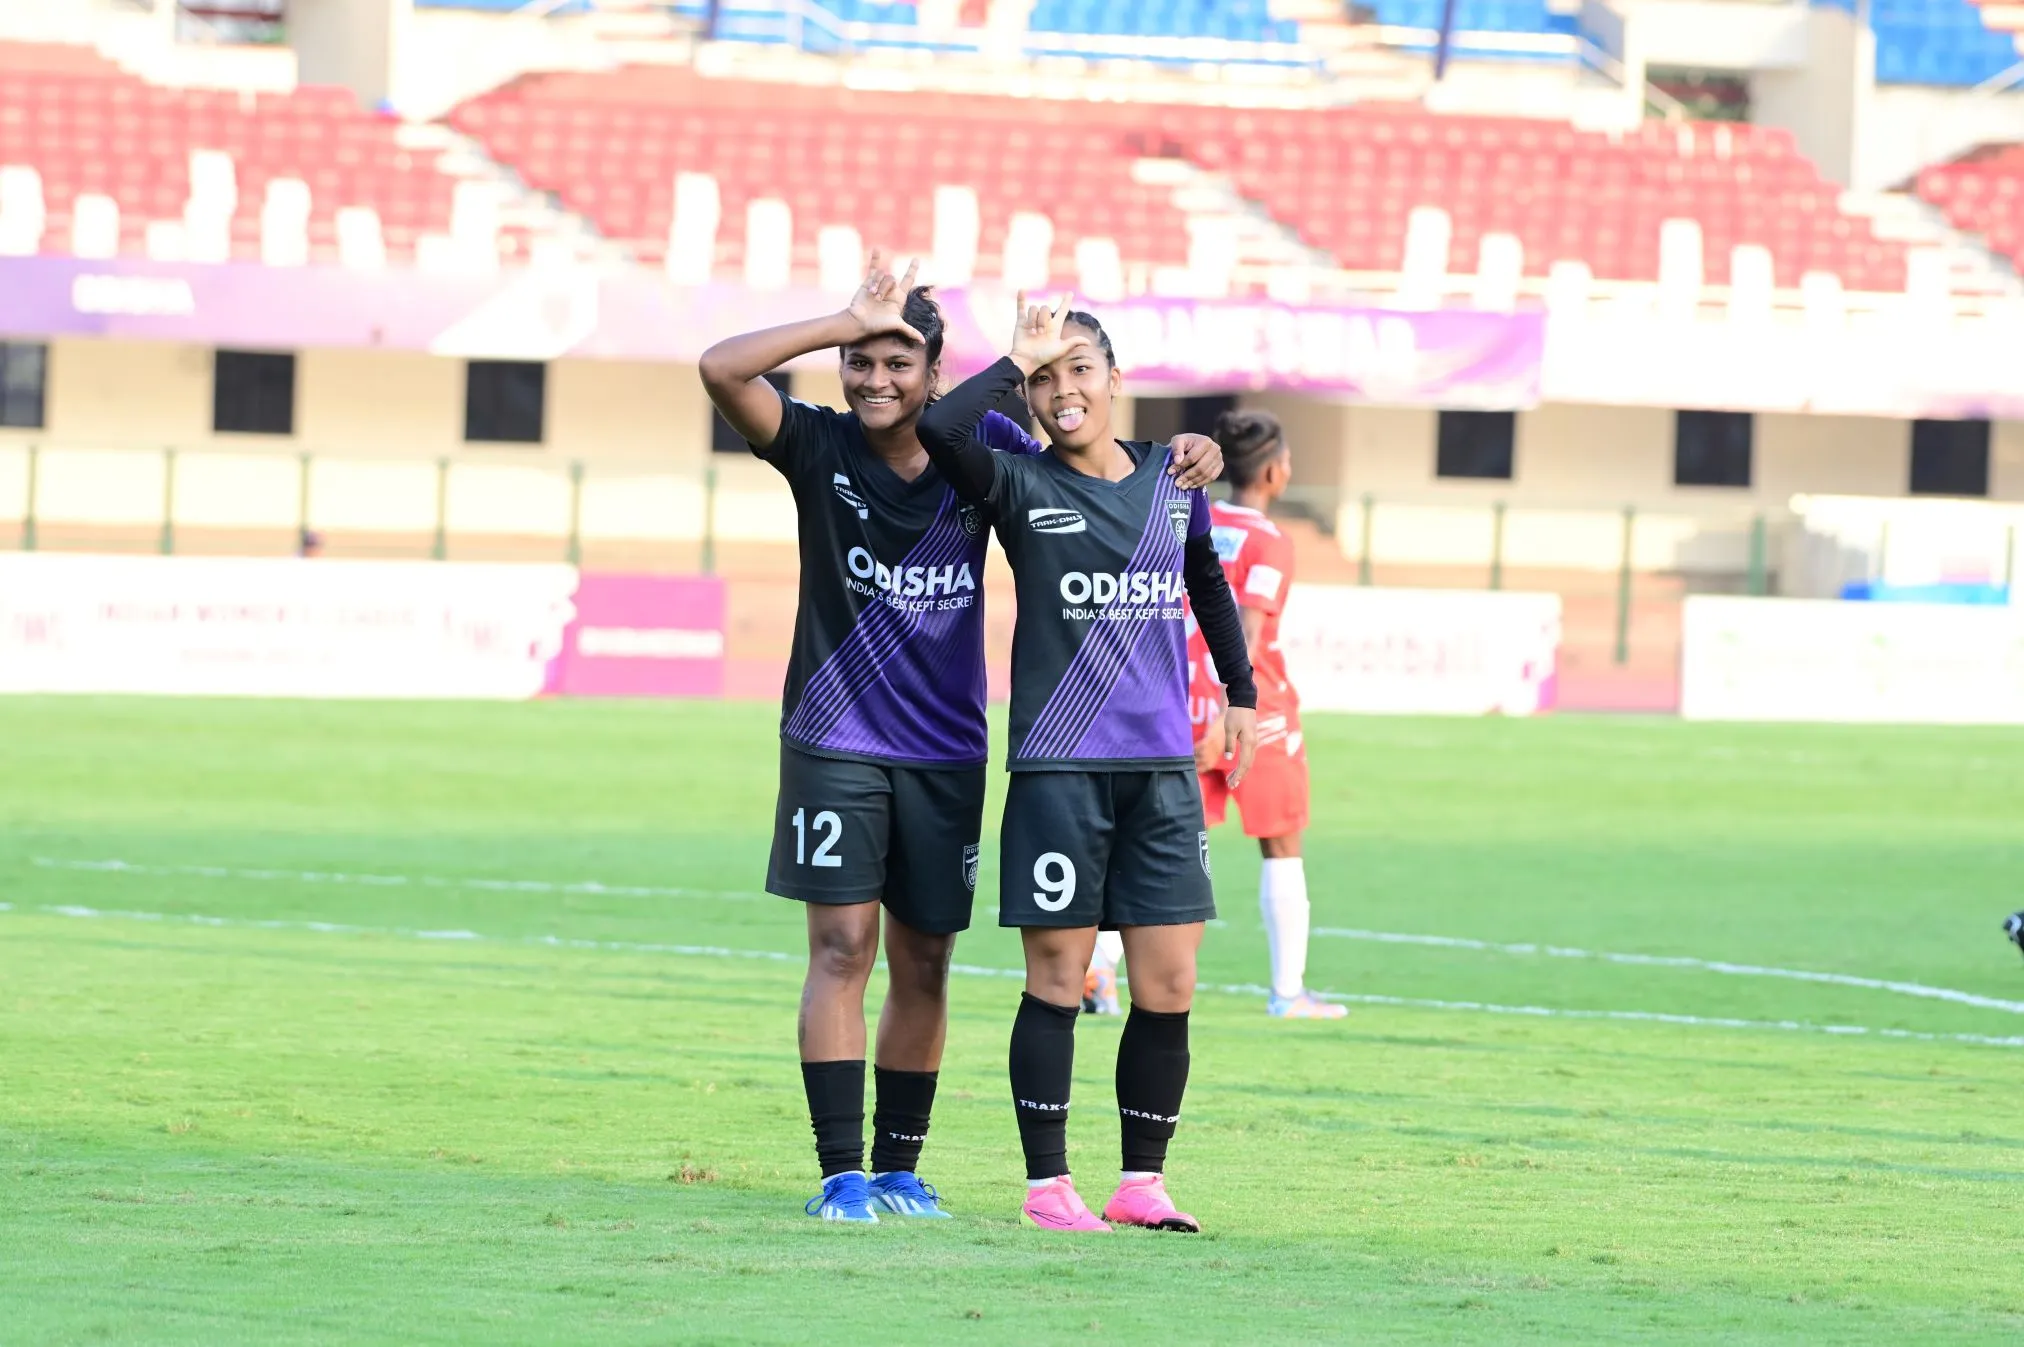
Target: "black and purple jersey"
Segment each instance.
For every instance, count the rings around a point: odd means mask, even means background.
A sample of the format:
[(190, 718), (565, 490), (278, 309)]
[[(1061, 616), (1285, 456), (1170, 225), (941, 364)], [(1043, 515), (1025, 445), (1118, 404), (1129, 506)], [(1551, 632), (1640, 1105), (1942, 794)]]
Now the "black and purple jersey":
[(991, 454), (979, 410), (1020, 385), (1018, 367), (1003, 359), (923, 413), (919, 434), (943, 472), (966, 498), (990, 511), (1014, 574), (1018, 610), (1013, 649), (1009, 766), (1010, 770), (1163, 770), (1193, 767), (1193, 739), (1188, 712), (1187, 599), (1192, 596), (1234, 705), (1256, 705), (1239, 616), (1211, 540), (1208, 503), (1203, 491), (1181, 491), (1169, 474), (1169, 447), (1145, 442), (1118, 442), (1135, 463), (1130, 475), (1117, 482), (1081, 472), (1051, 452), (1027, 456)]
[(1193, 738), (1186, 703), (1187, 636), (1183, 560), (1187, 539), (1209, 534), (1209, 511), (1204, 493), (1178, 489), (1167, 472), (1168, 447), (1144, 442), (1121, 442), (1137, 466), (1118, 483), (1080, 473), (1049, 453), (1001, 464), (991, 500), (1001, 541), (1014, 572), (1019, 616), (1014, 638), (1009, 766), (1014, 770), (1190, 767)]
[[(799, 602), (782, 706), (782, 740), (801, 751), (826, 757), (924, 767), (973, 767), (987, 760), (982, 584), (991, 512), (960, 500), (933, 466), (907, 482), (873, 452), (855, 416), (784, 397), (781, 427), (772, 443), (752, 450), (786, 476), (797, 503), (800, 562)], [(979, 430), (980, 438), (1009, 453), (1037, 453), (1040, 447), (1013, 422), (993, 413)]]

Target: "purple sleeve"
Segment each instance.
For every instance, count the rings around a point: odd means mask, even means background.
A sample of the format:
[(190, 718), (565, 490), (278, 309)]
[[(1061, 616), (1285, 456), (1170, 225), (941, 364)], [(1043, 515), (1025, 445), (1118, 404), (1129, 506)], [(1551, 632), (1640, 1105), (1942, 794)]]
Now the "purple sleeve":
[(1212, 532), (1212, 519), (1208, 500), (1205, 490), (1199, 488), (1189, 492), (1191, 503), (1188, 531), (1189, 538), (1205, 536)]
[(1036, 454), (1044, 452), (1044, 447), (1021, 428), (1017, 423), (999, 412), (987, 412), (977, 432), (977, 437), (994, 452), (1021, 454)]

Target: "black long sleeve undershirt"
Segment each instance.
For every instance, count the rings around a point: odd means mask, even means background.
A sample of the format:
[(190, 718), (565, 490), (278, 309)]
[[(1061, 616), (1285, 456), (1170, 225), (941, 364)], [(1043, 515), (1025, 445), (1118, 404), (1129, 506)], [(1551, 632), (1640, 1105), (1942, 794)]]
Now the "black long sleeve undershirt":
[(1210, 534), (1189, 537), (1184, 547), (1183, 576), (1191, 606), (1224, 687), (1228, 706), (1256, 709), (1257, 692), (1239, 610)]
[(995, 483), (996, 455), (975, 435), (986, 414), (1009, 393), (1023, 388), (1024, 373), (1006, 356), (985, 370), (968, 379), (924, 409), (917, 424), (917, 435), (931, 460), (959, 498), (970, 504), (988, 504)]

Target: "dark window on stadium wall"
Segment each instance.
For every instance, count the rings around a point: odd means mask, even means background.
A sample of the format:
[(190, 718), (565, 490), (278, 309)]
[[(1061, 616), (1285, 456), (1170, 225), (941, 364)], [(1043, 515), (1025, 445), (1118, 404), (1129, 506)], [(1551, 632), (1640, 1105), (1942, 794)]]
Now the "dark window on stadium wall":
[(539, 362), (474, 360), (467, 363), (465, 441), (536, 444), (544, 439), (545, 388), (546, 365)]
[(1987, 497), (1989, 488), (1990, 424), (1987, 420), (1918, 420), (1913, 423), (1911, 442), (1910, 493), (1975, 497)]
[(1676, 413), (1675, 464), (1674, 484), (1682, 486), (1750, 487), (1752, 477), (1754, 419), (1751, 413), (1720, 411), (1683, 410)]
[(214, 361), (214, 432), (292, 436), (296, 367), (296, 355), (289, 353), (252, 352), (218, 349)]
[(1443, 478), (1510, 480), (1514, 474), (1515, 412), (1502, 411), (1443, 410), (1438, 415), (1436, 476)]
[(1206, 395), (1176, 398), (1140, 397), (1134, 403), (1133, 435), (1137, 440), (1164, 443), (1181, 434), (1211, 435), (1220, 414), (1237, 407), (1237, 399), (1230, 395)]
[[(711, 413), (711, 447), (714, 452), (725, 453), (738, 453), (749, 452), (749, 446), (713, 406)], [(788, 395), (790, 391), (790, 377), (786, 371), (774, 371), (764, 376), (781, 394)]]
[(45, 390), (47, 367), (47, 346), (33, 343), (0, 343), (0, 426), (39, 429), (44, 427)]

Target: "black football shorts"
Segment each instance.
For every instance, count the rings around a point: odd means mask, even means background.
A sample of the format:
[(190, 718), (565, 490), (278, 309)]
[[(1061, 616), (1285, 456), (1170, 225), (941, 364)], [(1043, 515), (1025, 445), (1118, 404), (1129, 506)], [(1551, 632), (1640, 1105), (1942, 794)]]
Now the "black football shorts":
[(772, 894), (808, 902), (848, 905), (878, 900), (904, 924), (929, 934), (950, 934), (970, 925), (977, 875), (986, 768), (927, 769), (826, 758), (782, 745), (775, 827), (766, 886)]
[(1002, 826), (1000, 924), (1009, 927), (1104, 927), (1174, 925), (1205, 921), (1215, 916), (1206, 828), (1198, 783), (1192, 770), (1088, 772), (1028, 771), (1011, 773)]

